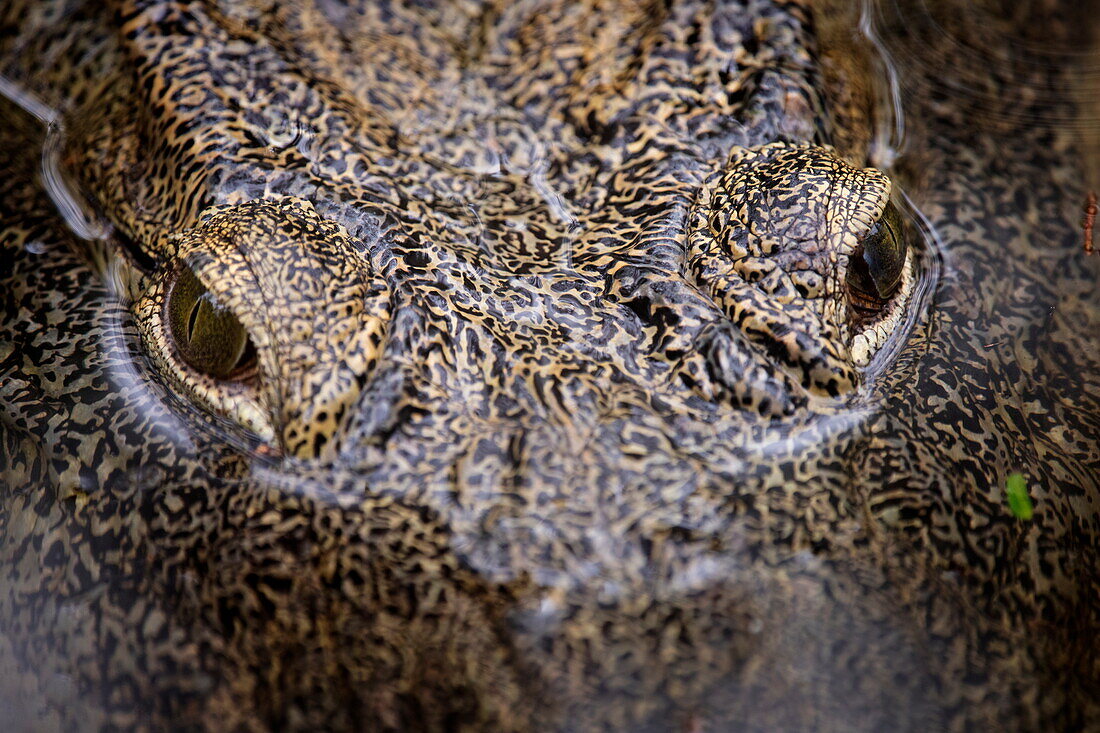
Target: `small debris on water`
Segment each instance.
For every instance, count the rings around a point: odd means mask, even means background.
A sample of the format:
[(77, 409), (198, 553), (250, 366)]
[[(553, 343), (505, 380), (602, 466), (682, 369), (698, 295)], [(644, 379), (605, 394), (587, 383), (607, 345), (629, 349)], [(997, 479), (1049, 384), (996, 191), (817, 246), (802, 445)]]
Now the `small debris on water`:
[(1030, 520), (1033, 515), (1033, 508), (1029, 495), (1026, 481), (1022, 473), (1014, 472), (1007, 477), (1005, 487), (1006, 496), (1010, 509), (1015, 517), (1022, 520)]

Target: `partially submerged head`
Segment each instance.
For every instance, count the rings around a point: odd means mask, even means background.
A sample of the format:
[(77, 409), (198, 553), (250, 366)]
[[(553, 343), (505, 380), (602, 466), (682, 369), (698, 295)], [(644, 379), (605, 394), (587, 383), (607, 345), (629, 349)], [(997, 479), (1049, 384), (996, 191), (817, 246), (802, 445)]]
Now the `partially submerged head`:
[(709, 181), (697, 213), (688, 257), (695, 278), (747, 338), (812, 393), (836, 397), (859, 384), (858, 370), (866, 366), (897, 326), (912, 287), (912, 267), (908, 257), (907, 237), (896, 208), (890, 203), (891, 181), (874, 168), (857, 169), (844, 162), (832, 150), (805, 144), (776, 143), (734, 151), (727, 169)]

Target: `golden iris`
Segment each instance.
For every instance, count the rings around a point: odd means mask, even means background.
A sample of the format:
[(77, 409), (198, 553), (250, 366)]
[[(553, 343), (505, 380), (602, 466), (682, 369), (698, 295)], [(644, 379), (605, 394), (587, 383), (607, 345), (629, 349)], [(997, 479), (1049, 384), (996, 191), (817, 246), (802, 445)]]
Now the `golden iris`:
[(167, 314), (171, 337), (180, 356), (189, 366), (199, 372), (220, 380), (230, 380), (242, 377), (254, 360), (254, 352), (247, 331), (230, 309), (219, 304), (189, 268), (183, 267), (179, 272), (167, 293)]

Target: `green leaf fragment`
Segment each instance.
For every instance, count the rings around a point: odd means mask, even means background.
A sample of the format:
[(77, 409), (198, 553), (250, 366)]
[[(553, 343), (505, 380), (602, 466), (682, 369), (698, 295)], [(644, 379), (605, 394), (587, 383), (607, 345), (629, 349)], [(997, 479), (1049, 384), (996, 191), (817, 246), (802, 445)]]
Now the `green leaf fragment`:
[(1016, 472), (1008, 475), (1005, 486), (1005, 490), (1009, 507), (1015, 517), (1022, 520), (1030, 520), (1034, 514), (1031, 500), (1029, 496), (1026, 481), (1022, 473)]

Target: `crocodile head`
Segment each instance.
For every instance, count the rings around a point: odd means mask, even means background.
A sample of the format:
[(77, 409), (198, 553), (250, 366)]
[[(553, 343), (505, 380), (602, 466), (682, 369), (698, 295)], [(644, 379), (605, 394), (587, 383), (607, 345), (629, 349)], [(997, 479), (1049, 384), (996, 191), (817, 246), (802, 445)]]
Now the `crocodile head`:
[[(46, 141), (12, 110), (5, 112), (22, 143), (5, 146), (9, 304), (3, 334), (15, 386), (0, 394), (9, 415), (4, 565), (12, 592), (0, 598), (0, 632), (18, 660), (41, 648), (40, 669), (14, 679), (69, 679), (88, 694), (85, 719), (124, 726), (136, 716), (216, 727), (367, 728), (720, 727), (751, 718), (763, 728), (804, 727), (824, 717), (842, 727), (937, 726), (1002, 680), (1023, 681), (1044, 653), (1026, 645), (975, 672), (967, 654), (1016, 637), (974, 601), (991, 585), (1001, 599), (1022, 588), (1013, 619), (1077, 586), (1042, 568), (1091, 534), (1039, 514), (1044, 539), (1022, 550), (1005, 508), (987, 498), (1022, 443), (988, 427), (997, 409), (954, 377), (953, 364), (988, 365), (970, 342), (995, 311), (988, 296), (968, 310), (965, 283), (983, 283), (942, 252), (890, 175), (874, 166), (873, 97), (860, 79), (871, 56), (820, 55), (808, 11), (799, 3), (743, 0), (715, 6), (703, 3), (429, 5), (305, 3), (292, 10), (233, 3), (117, 2), (109, 14), (90, 4), (65, 20), (29, 8), (3, 37), (4, 73), (59, 115)], [(103, 235), (80, 244), (52, 212), (46, 194)], [(35, 144), (54, 154), (45, 192), (32, 186)], [(998, 715), (1012, 706), (993, 694), (971, 716)], [(1056, 508), (1076, 484), (1066, 479), (1041, 500)], [(1018, 242), (1005, 241), (1002, 258), (1031, 263)], [(1096, 421), (1095, 401), (1081, 400), (1080, 424)], [(68, 690), (28, 681), (46, 701)], [(958, 251), (991, 249), (958, 232)], [(950, 494), (952, 476), (965, 476), (964, 496)], [(1067, 294), (1085, 279), (1066, 269)], [(819, 15), (820, 39), (837, 32)]]

